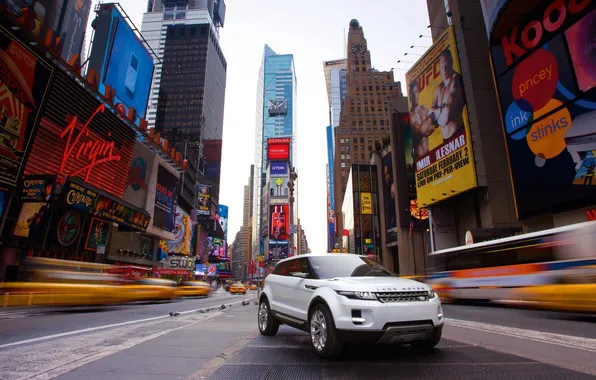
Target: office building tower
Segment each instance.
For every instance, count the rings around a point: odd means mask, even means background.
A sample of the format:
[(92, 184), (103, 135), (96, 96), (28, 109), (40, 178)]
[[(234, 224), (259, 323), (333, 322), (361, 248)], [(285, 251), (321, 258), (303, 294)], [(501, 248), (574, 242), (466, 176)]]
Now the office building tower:
[[(252, 244), (253, 258), (260, 254), (264, 254), (264, 247), (267, 230), (263, 231), (264, 222), (268, 217), (268, 204), (263, 203), (263, 191), (267, 178), (267, 138), (286, 137), (290, 138), (290, 148), (289, 163), (295, 164), (297, 157), (296, 140), (297, 136), (296, 123), (296, 78), (293, 54), (277, 54), (269, 46), (265, 45), (263, 58), (259, 73), (257, 88), (257, 103), (255, 137), (255, 167), (253, 201), (253, 240)], [(293, 203), (295, 211), (296, 210), (298, 202)], [(298, 215), (296, 211), (292, 215)]]
[(143, 15), (142, 33), (148, 44), (157, 53), (158, 59), (150, 93), (147, 115), (148, 127), (152, 127), (182, 153), (189, 162), (189, 169), (184, 178), (181, 194), (191, 205), (194, 200), (196, 182), (205, 183), (211, 186), (211, 195), (216, 202), (218, 200), (226, 77), (227, 63), (219, 44), (219, 28), (223, 26), (225, 17), (225, 5), (223, 0), (186, 0), (179, 1), (151, 0), (148, 4), (148, 12)]
[(383, 146), (382, 139), (389, 139), (388, 100), (389, 96), (402, 94), (400, 83), (394, 81), (393, 71), (378, 71), (371, 66), (371, 56), (363, 30), (358, 21), (354, 19), (350, 23), (347, 45), (347, 92), (340, 115), (340, 122), (335, 134), (334, 175), (335, 209), (337, 233), (341, 235), (342, 229), (341, 216), (342, 202), (352, 164), (368, 163), (371, 155), (378, 145)]

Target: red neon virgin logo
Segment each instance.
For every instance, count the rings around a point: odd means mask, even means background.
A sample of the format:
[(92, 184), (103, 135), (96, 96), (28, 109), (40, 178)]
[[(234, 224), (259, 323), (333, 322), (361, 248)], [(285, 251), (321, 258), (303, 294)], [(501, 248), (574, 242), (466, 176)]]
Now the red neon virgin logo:
[[(78, 117), (74, 116), (70, 123), (61, 133), (59, 137), (64, 138), (68, 135), (67, 140), (60, 167), (60, 172), (66, 175), (75, 176), (85, 172), (85, 181), (88, 181), (92, 169), (99, 165), (113, 161), (120, 161), (121, 156), (114, 154), (115, 145), (113, 141), (108, 142), (92, 138), (79, 144), (79, 140), (83, 137), (89, 137), (88, 126), (97, 114), (105, 111), (105, 105), (103, 102), (95, 111), (79, 132), (75, 133)], [(73, 173), (66, 173), (66, 166), (70, 158), (80, 162), (85, 161), (89, 163), (87, 165)]]

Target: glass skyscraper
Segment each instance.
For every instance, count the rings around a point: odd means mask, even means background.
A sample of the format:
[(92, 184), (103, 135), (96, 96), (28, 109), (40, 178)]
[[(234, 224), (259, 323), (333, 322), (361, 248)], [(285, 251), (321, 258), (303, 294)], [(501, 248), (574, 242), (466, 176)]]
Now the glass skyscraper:
[[(262, 229), (263, 219), (267, 217), (267, 212), (262, 211), (268, 208), (262, 206), (263, 188), (266, 183), (267, 157), (267, 139), (275, 137), (291, 137), (292, 144), (290, 154), (290, 162), (295, 165), (297, 158), (296, 102), (297, 84), (293, 54), (277, 54), (269, 46), (265, 45), (263, 58), (257, 85), (257, 100), (255, 142), (255, 177), (253, 205), (254, 214), (253, 221), (253, 257), (263, 253)], [(287, 101), (287, 113), (270, 114), (270, 103)], [(294, 207), (297, 211), (297, 202), (294, 202)]]

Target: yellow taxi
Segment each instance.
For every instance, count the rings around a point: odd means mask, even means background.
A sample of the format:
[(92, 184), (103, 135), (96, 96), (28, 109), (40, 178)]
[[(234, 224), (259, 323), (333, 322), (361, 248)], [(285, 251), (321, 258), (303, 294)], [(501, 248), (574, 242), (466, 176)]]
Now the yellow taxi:
[(231, 285), (229, 290), (231, 294), (246, 294), (247, 290), (247, 287), (243, 284), (239, 282), (236, 282)]
[(176, 289), (176, 293), (177, 297), (184, 297), (201, 296), (205, 297), (209, 296), (212, 292), (212, 287), (208, 283), (201, 281), (187, 281), (181, 283)]
[(257, 285), (255, 284), (251, 284), (249, 288), (251, 290), (257, 290)]

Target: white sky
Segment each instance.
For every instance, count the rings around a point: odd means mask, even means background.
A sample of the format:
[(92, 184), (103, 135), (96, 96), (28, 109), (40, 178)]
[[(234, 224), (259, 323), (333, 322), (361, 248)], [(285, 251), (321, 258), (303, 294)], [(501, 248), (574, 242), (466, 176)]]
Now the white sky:
[[(367, 40), (373, 66), (381, 71), (394, 68), (396, 80), (402, 81), (402, 91), (406, 92), (404, 76), (411, 63), (396, 63), (400, 60), (414, 62), (419, 56), (404, 57), (404, 53), (421, 54), (425, 49), (411, 46), (429, 46), (432, 40), (418, 35), (430, 36), (426, 0), (225, 0), (227, 8), (225, 25), (220, 31), (220, 43), (228, 64), (224, 125), (220, 201), (229, 207), (228, 239), (231, 243), (242, 222), (243, 190), (250, 173), (250, 166), (253, 162), (257, 79), (265, 43), (279, 54), (294, 54), (297, 77), (297, 117), (299, 161), (295, 164), (299, 183), (299, 215), (312, 252), (324, 252), (326, 248), (326, 127), (329, 123), (327, 97), (322, 61), (341, 58), (345, 55), (344, 36), (352, 18), (358, 19)], [(119, 2), (139, 30), (147, 4), (147, 0), (120, 0)], [(94, 18), (93, 10), (88, 23)]]

